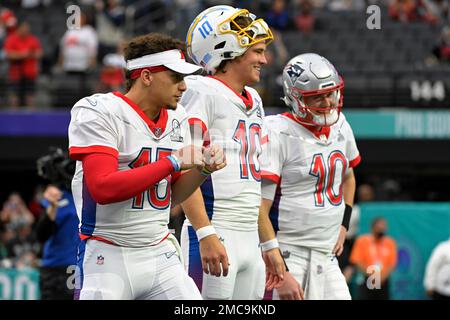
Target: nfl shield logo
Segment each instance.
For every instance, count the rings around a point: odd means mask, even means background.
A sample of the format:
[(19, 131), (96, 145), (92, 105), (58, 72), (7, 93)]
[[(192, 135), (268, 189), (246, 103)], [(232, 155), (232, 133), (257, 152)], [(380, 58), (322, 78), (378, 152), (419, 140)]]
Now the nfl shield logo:
[(103, 265), (104, 263), (104, 257), (102, 255), (98, 255), (100, 256), (97, 256), (97, 262), (95, 262), (99, 265)]
[(317, 265), (317, 273), (318, 275), (322, 273), (323, 272), (323, 268), (322, 265)]
[(158, 127), (157, 126), (154, 130), (154, 132), (155, 136), (159, 137), (161, 134), (162, 129)]
[(284, 259), (288, 259), (290, 256), (290, 251), (286, 250), (282, 252), (282, 256)]

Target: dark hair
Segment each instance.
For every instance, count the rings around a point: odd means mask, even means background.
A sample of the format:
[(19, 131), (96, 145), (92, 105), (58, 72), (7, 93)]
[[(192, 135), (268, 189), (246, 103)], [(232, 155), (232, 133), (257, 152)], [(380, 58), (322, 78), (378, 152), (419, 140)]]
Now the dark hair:
[(380, 221), (384, 221), (387, 220), (383, 217), (380, 216), (376, 217), (372, 220), (371, 227), (372, 228), (374, 228), (376, 224), (380, 222)]
[[(241, 28), (245, 28), (253, 22), (253, 21), (250, 17), (244, 16), (239, 16), (233, 20)], [(224, 69), (227, 63), (233, 60), (233, 59), (229, 60), (222, 60), (218, 67), (216, 69), (216, 73), (219, 72), (226, 73), (226, 69), (225, 71)], [(233, 23), (231, 23), (231, 30), (237, 31), (238, 30), (237, 26)], [(253, 34), (250, 35), (253, 36)]]
[[(136, 37), (130, 40), (126, 45), (124, 51), (124, 57), (126, 61), (138, 58), (146, 55), (165, 51), (169, 50), (176, 49), (182, 50), (184, 55), (186, 56), (186, 48), (185, 43), (180, 40), (171, 37), (163, 34), (157, 33), (151, 33), (146, 35)], [(125, 72), (126, 83), (125, 86), (128, 92), (136, 80), (131, 78), (131, 71), (127, 70)]]
[(71, 181), (75, 170), (75, 166), (76, 162), (70, 159), (67, 152), (64, 152), (62, 149), (54, 147), (50, 147), (50, 153), (46, 155), (39, 158), (36, 163), (38, 175), (58, 187), (63, 188), (67, 190), (71, 190)]

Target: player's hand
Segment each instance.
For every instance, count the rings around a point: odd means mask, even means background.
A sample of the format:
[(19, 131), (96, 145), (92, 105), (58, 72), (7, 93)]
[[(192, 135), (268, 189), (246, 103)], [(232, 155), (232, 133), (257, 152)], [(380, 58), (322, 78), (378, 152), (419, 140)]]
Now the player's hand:
[(194, 167), (202, 167), (205, 165), (203, 157), (203, 148), (192, 145), (188, 145), (172, 153), (181, 161), (180, 169), (185, 170), (190, 169)]
[(346, 228), (341, 225), (340, 228), (339, 235), (336, 243), (332, 252), (334, 254), (339, 257), (342, 253), (344, 248), (344, 244), (346, 236), (347, 231)]
[(216, 145), (212, 145), (205, 149), (203, 154), (204, 156), (205, 168), (212, 172), (219, 170), (225, 167), (226, 165), (226, 159), (225, 154), (223, 150), (220, 146)]
[(269, 290), (280, 287), (283, 283), (284, 277), (286, 270), (284, 262), (280, 252), (279, 248), (275, 248), (270, 250), (262, 252), (263, 259), (265, 263), (266, 269), (266, 289)]
[(304, 298), (304, 294), (303, 290), (300, 285), (296, 280), (290, 273), (291, 272), (286, 272), (285, 275), (284, 280), (282, 284), (277, 290), (279, 296), (281, 300), (303, 300)]
[(203, 270), (206, 274), (210, 274), (218, 277), (222, 275), (227, 276), (229, 267), (228, 258), (225, 248), (217, 236), (216, 234), (205, 237), (199, 243)]

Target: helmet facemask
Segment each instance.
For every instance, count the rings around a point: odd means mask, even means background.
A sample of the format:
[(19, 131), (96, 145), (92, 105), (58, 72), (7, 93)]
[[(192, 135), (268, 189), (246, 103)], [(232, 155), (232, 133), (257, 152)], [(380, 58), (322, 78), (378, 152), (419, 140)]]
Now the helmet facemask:
[[(240, 9), (230, 17), (222, 22), (218, 26), (219, 34), (223, 34), (230, 33), (236, 36), (238, 40), (238, 44), (242, 47), (249, 47), (264, 41), (267, 45), (273, 41), (273, 35), (266, 22), (262, 19), (256, 19), (256, 16), (245, 9)], [(251, 23), (244, 27), (241, 23), (237, 22), (240, 18), (247, 18)]]
[[(301, 90), (293, 86), (290, 87), (289, 91), (290, 99), (284, 99), (288, 103), (298, 121), (305, 124), (323, 127), (328, 127), (334, 124), (338, 121), (343, 103), (343, 90), (344, 86), (342, 78), (340, 78), (341, 82), (337, 85), (332, 85), (332, 86), (316, 90), (306, 91)], [(305, 101), (305, 97), (312, 97), (319, 96), (331, 93), (331, 107), (312, 106), (311, 103), (307, 105)]]

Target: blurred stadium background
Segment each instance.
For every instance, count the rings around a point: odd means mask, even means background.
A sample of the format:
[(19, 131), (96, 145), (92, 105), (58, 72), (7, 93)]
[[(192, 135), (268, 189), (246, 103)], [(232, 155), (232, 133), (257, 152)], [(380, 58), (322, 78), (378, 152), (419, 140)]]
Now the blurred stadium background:
[[(337, 67), (345, 81), (344, 112), (353, 128), (363, 160), (356, 172), (358, 185), (369, 186), (373, 191), (371, 198), (357, 199), (361, 210), (359, 233), (367, 232), (373, 216), (384, 216), (388, 222), (388, 234), (397, 241), (399, 261), (392, 278), (391, 295), (392, 299), (427, 299), (423, 283), (424, 268), (432, 250), (437, 243), (450, 237), (450, 194), (448, 188), (450, 177), (450, 1), (428, 0), (390, 0), (380, 1), (358, 0), (286, 0), (232, 1), (156, 0), (150, 1), (114, 0), (54, 1), (48, 0), (1, 0), (0, 5), (0, 208), (3, 214), (12, 193), (17, 192), (33, 217), (21, 227), (13, 228), (3, 225), (0, 232), (0, 299), (39, 299), (38, 272), (41, 247), (33, 238), (33, 223), (42, 212), (39, 203), (45, 183), (36, 174), (36, 159), (48, 152), (49, 145), (67, 149), (67, 128), (70, 118), (69, 108), (80, 98), (90, 93), (120, 89), (120, 63), (118, 47), (122, 41), (135, 35), (158, 31), (184, 39), (190, 22), (203, 8), (218, 4), (228, 4), (245, 8), (266, 19), (276, 32), (276, 41), (268, 48), (268, 61), (262, 80), (256, 87), (263, 98), (268, 115), (285, 111), (279, 96), (283, 95), (279, 80), (282, 67), (291, 56), (307, 52), (316, 52), (328, 58)], [(16, 101), (9, 71), (10, 61), (5, 44), (9, 33), (26, 21), (31, 33), (39, 40), (42, 51), (33, 100)], [(66, 22), (71, 15), (65, 10), (72, 4), (80, 6), (97, 38), (92, 63), (76, 72), (59, 63), (69, 42), (64, 36), (67, 30)], [(374, 4), (381, 8), (381, 29), (367, 29), (367, 7)]]

